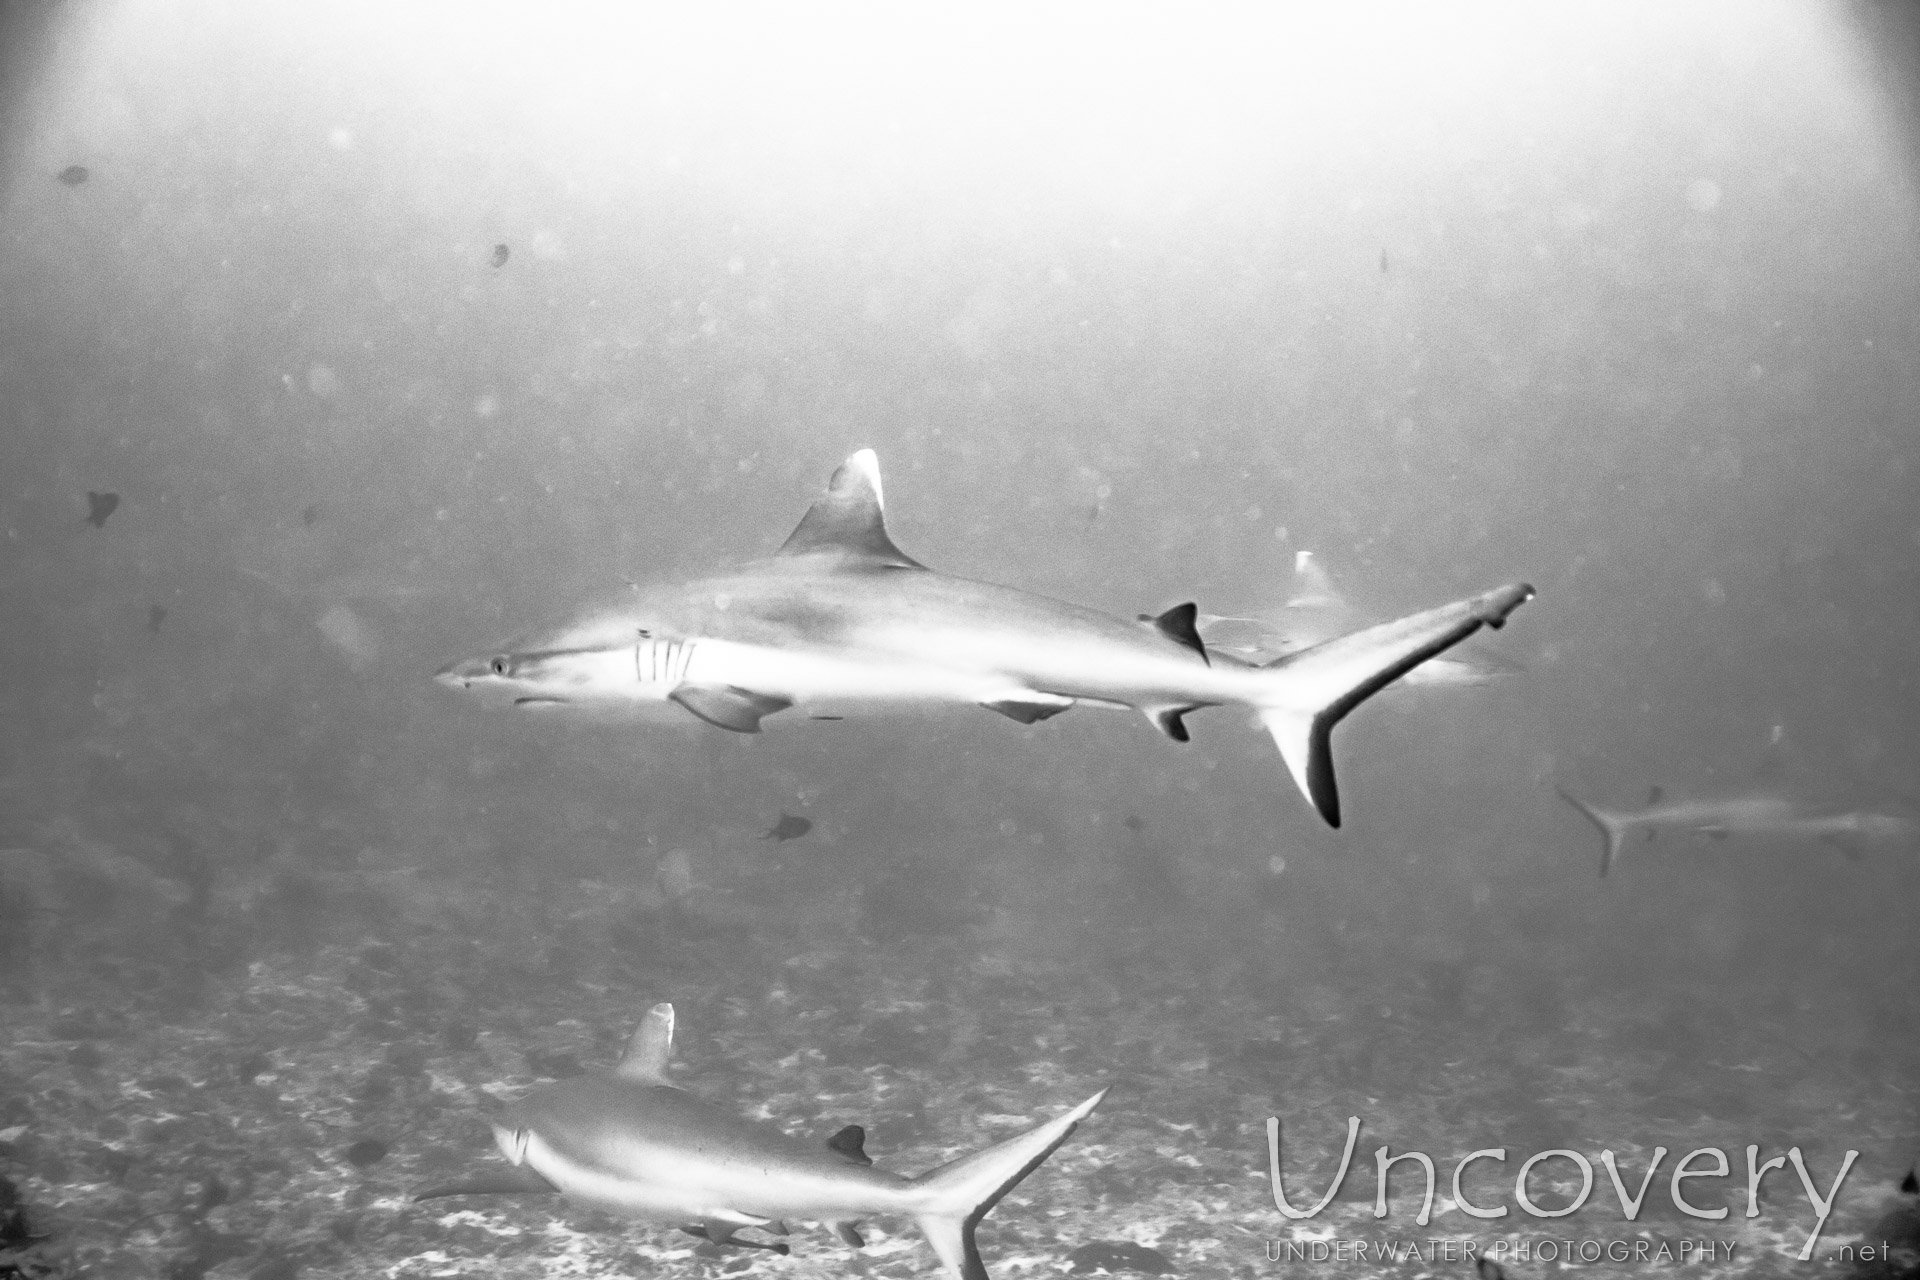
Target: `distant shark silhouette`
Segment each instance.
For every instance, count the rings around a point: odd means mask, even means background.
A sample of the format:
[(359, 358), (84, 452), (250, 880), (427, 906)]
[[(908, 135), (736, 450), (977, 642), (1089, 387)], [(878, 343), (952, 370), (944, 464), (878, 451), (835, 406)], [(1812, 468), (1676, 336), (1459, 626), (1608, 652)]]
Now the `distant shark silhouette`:
[(912, 1217), (930, 1243), (950, 1280), (988, 1280), (973, 1234), (978, 1224), (999, 1200), (1050, 1156), (1106, 1095), (1105, 1088), (1059, 1116), (1023, 1133), (911, 1179), (876, 1167), (863, 1151), (863, 1130), (849, 1125), (819, 1147), (789, 1136), (772, 1124), (743, 1119), (676, 1088), (665, 1079), (674, 1029), (674, 1007), (662, 1002), (649, 1010), (615, 1070), (542, 1086), (492, 1122), (498, 1147), (515, 1168), (509, 1174), (433, 1188), (416, 1194), (415, 1201), (451, 1195), (556, 1191), (593, 1207), (673, 1225), (720, 1245), (734, 1243), (786, 1253), (787, 1247), (734, 1239), (746, 1227), (786, 1236), (788, 1218), (828, 1222), (843, 1242), (861, 1248), (858, 1220), (877, 1213)]
[(1900, 815), (1866, 810), (1806, 809), (1778, 796), (1763, 794), (1689, 801), (1668, 801), (1659, 787), (1653, 787), (1646, 807), (1636, 812), (1612, 811), (1585, 803), (1562, 788), (1558, 793), (1601, 831), (1605, 842), (1599, 875), (1607, 877), (1629, 840), (1637, 833), (1650, 843), (1662, 831), (1706, 836), (1718, 840), (1738, 837), (1764, 841), (1823, 842), (1855, 858), (1871, 845), (1913, 840), (1916, 830), (1914, 821)]
[(759, 733), (762, 719), (791, 708), (818, 720), (891, 706), (976, 705), (1029, 725), (1080, 705), (1141, 711), (1172, 740), (1189, 740), (1182, 717), (1205, 706), (1251, 706), (1274, 738), (1298, 786), (1331, 826), (1341, 822), (1331, 749), (1331, 729), (1367, 697), (1483, 627), (1497, 627), (1535, 592), (1517, 583), (1326, 641), (1259, 666), (1209, 651), (1195, 628), (1197, 608), (1189, 602), (1136, 622), (1015, 589), (937, 573), (902, 553), (887, 534), (877, 456), (861, 449), (834, 472), (827, 489), (775, 555), (714, 576), (646, 587), (523, 644), (452, 663), (436, 675), (446, 686), (507, 695), (515, 705), (639, 710), (673, 705), (719, 728)]
[[(1249, 616), (1201, 614), (1198, 628), (1210, 645), (1250, 660), (1267, 661), (1317, 645), (1376, 621), (1353, 606), (1334, 584), (1331, 576), (1310, 550), (1296, 552), (1294, 589), (1282, 606)], [(1412, 668), (1396, 682), (1397, 686), (1452, 687), (1485, 685), (1517, 669), (1513, 664), (1486, 655), (1458, 652), (1431, 658)]]

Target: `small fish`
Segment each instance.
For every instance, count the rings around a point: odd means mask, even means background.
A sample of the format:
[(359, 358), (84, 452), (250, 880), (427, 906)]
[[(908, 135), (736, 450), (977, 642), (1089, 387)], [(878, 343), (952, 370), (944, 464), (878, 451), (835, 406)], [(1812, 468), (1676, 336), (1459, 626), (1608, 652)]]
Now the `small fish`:
[(365, 1138), (354, 1143), (345, 1150), (345, 1158), (357, 1168), (366, 1168), (378, 1163), (386, 1157), (389, 1151), (388, 1143), (375, 1138)]
[(323, 509), (320, 503), (316, 502), (307, 505), (302, 512), (302, 519), (303, 525), (310, 527), (319, 521)]
[(814, 825), (808, 818), (782, 813), (777, 823), (760, 838), (767, 840), (771, 840), (777, 843), (799, 838), (809, 833)]
[(510, 247), (505, 243), (498, 243), (493, 247), (490, 258), (491, 266), (497, 269), (503, 267), (508, 261), (510, 257)]
[(87, 496), (90, 510), (83, 521), (97, 528), (103, 528), (106, 522), (120, 504), (120, 498), (117, 493), (88, 491)]
[(1389, 253), (1385, 248), (1381, 252), (1379, 260), (1379, 270), (1383, 275), (1389, 271), (1391, 264)]
[(1910, 1195), (1920, 1195), (1920, 1179), (1917, 1175), (1915, 1167), (1911, 1167), (1899, 1185), (1899, 1189), (1902, 1193)]
[(1125, 827), (1136, 834), (1142, 833), (1146, 825), (1145, 821), (1137, 815), (1130, 814), (1122, 821)]
[(74, 164), (63, 169), (57, 175), (57, 180), (70, 187), (76, 187), (87, 182), (90, 176), (90, 171), (85, 166)]
[(148, 615), (148, 631), (153, 635), (159, 634), (169, 611), (163, 606), (155, 604), (150, 607)]

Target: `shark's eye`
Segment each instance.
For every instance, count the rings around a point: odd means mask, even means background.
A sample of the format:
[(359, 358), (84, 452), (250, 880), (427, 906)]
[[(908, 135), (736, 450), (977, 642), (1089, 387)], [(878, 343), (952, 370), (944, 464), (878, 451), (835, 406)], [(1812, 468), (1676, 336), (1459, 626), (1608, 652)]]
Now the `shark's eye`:
[(638, 628), (637, 633), (638, 637), (643, 639), (651, 637), (651, 630), (646, 628)]
[(496, 676), (503, 677), (507, 675), (509, 670), (509, 660), (504, 656), (495, 656), (490, 663), (490, 671)]

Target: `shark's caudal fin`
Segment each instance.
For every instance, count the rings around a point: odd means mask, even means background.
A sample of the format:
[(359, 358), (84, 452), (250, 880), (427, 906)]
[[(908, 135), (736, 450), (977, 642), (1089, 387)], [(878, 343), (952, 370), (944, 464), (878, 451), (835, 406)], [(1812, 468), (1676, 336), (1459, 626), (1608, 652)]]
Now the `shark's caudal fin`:
[[(1555, 788), (1562, 798), (1581, 813), (1600, 830), (1605, 841), (1600, 869), (1600, 878), (1606, 878), (1624, 844), (1628, 831), (1628, 823), (1619, 816), (1590, 806), (1561, 788)], [(1655, 788), (1657, 804), (1659, 788)]]
[(977, 1225), (996, 1203), (1054, 1152), (1108, 1093), (1104, 1088), (1068, 1112), (1015, 1137), (921, 1175), (913, 1182), (921, 1206), (912, 1211), (917, 1223), (932, 1246), (950, 1280), (989, 1280), (973, 1236)]
[(1501, 628), (1510, 612), (1536, 594), (1529, 584), (1513, 584), (1430, 610), (1365, 629), (1283, 657), (1261, 669), (1270, 678), (1266, 693), (1255, 695), (1255, 705), (1301, 790), (1331, 826), (1338, 827), (1342, 821), (1331, 752), (1331, 732), (1335, 725), (1365, 699), (1425, 661), (1485, 627)]
[(779, 555), (832, 554), (853, 558), (875, 566), (914, 569), (925, 568), (895, 547), (885, 528), (883, 491), (877, 457), (872, 449), (861, 449), (849, 457), (830, 477), (826, 494), (811, 506), (802, 520), (779, 550)]

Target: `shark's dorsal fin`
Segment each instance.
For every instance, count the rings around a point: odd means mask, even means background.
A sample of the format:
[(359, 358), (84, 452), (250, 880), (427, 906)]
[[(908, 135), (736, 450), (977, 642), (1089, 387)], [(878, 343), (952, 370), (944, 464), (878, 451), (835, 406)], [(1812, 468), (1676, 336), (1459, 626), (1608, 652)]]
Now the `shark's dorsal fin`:
[(661, 1085), (668, 1084), (665, 1072), (671, 1057), (674, 1028), (674, 1009), (670, 1003), (661, 1002), (650, 1009), (632, 1036), (615, 1072), (620, 1078)]
[(857, 1124), (851, 1124), (844, 1127), (828, 1139), (827, 1146), (838, 1154), (859, 1165), (869, 1166), (874, 1162), (864, 1151), (865, 1129)]
[(871, 449), (863, 449), (850, 456), (830, 477), (825, 495), (814, 503), (778, 552), (782, 555), (829, 553), (848, 557), (867, 565), (913, 569), (925, 568), (900, 551), (892, 542), (884, 526), (882, 485), (876, 453)]
[(1294, 570), (1295, 586), (1292, 594), (1285, 603), (1287, 608), (1328, 608), (1344, 606), (1345, 602), (1332, 582), (1329, 573), (1314, 559), (1312, 551), (1302, 550), (1296, 553)]
[(1176, 606), (1156, 616), (1140, 615), (1140, 620), (1149, 623), (1162, 634), (1197, 653), (1204, 661), (1211, 665), (1207, 650), (1196, 624), (1198, 612), (1196, 603), (1188, 602)]

